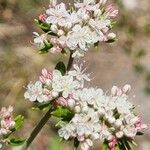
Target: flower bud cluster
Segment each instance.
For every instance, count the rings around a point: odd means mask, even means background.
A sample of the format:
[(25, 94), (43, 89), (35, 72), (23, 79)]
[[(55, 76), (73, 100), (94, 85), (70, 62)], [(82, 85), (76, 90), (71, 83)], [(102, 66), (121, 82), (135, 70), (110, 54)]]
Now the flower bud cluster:
[(108, 5), (106, 4), (107, 0), (102, 0), (98, 1), (94, 0), (81, 0), (74, 2), (74, 5), (69, 9), (67, 9), (66, 4), (61, 2), (58, 5), (56, 0), (51, 0), (50, 3), (49, 7), (44, 14), (40, 15), (39, 17), (39, 21), (48, 25), (49, 25), (49, 28), (47, 32), (46, 30), (46, 34), (39, 35), (38, 33), (34, 32), (34, 43), (39, 49), (43, 49), (46, 43), (50, 43), (54, 46), (48, 50), (53, 53), (59, 52), (63, 52), (65, 49), (69, 49), (73, 53), (72, 57), (79, 57), (84, 56), (84, 53), (92, 46), (101, 42), (106, 42), (110, 40), (115, 40), (116, 36), (114, 33), (110, 32), (112, 28), (114, 23), (114, 19), (117, 15), (118, 14), (118, 10), (112, 5)]
[[(12, 115), (13, 109), (13, 107), (11, 106), (7, 107), (9, 108), (2, 107), (0, 111), (0, 143), (2, 143), (6, 142), (5, 141), (5, 137), (13, 131), (11, 131), (15, 125), (15, 122)], [(3, 146), (0, 144), (0, 148), (1, 147)]]

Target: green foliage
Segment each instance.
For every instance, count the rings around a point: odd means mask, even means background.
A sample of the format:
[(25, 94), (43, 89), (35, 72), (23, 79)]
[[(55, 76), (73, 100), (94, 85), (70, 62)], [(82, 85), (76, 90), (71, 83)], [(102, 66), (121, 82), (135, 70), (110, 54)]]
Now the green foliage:
[(46, 33), (50, 31), (50, 29), (51, 25), (46, 23), (47, 22), (43, 22), (39, 20), (36, 19), (34, 20), (37, 25)]
[(65, 75), (66, 71), (66, 68), (64, 63), (63, 62), (59, 62), (59, 64), (58, 62), (55, 68), (56, 69), (60, 71), (62, 75)]
[(14, 146), (19, 146), (23, 144), (24, 144), (25, 140), (26, 139), (20, 139), (13, 138), (9, 139), (9, 145)]
[(62, 106), (59, 106), (56, 108), (57, 109), (52, 112), (51, 111), (51, 115), (62, 119), (62, 121), (70, 121), (72, 118), (74, 114), (67, 108), (66, 108)]
[(24, 122), (24, 116), (20, 115), (18, 115), (15, 119), (15, 130), (16, 130), (22, 127)]
[(107, 142), (103, 142), (102, 146), (102, 150), (109, 150), (108, 145), (108, 143)]
[(39, 53), (42, 54), (48, 53), (50, 48), (54, 47), (53, 46), (51, 43), (45, 42), (45, 47), (39, 50)]

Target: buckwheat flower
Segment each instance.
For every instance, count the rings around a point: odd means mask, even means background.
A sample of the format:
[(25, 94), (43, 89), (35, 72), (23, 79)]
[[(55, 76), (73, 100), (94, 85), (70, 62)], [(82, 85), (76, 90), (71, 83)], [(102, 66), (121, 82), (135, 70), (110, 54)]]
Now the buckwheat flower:
[(97, 31), (98, 34), (101, 34), (102, 29), (103, 31), (108, 28), (111, 24), (111, 21), (108, 19), (104, 19), (98, 20), (100, 19), (93, 20), (95, 19), (90, 19), (89, 21), (89, 25), (96, 31)]
[(116, 105), (118, 112), (122, 114), (126, 114), (130, 113), (130, 110), (133, 109), (133, 105), (130, 103), (126, 97), (118, 97), (115, 102), (116, 104)]
[(95, 10), (96, 6), (95, 4), (96, 4), (95, 0), (83, 0), (83, 2), (82, 3), (78, 2), (74, 4), (76, 8), (78, 8), (82, 10), (91, 11)]
[(37, 80), (35, 84), (31, 83), (28, 84), (27, 89), (27, 90), (24, 95), (25, 99), (28, 99), (33, 102), (37, 100), (38, 102), (42, 102), (47, 101), (49, 100), (49, 96), (44, 94), (43, 95), (43, 91), (42, 82), (38, 81)]
[(95, 38), (94, 40), (92, 33), (93, 34), (88, 26), (81, 27), (78, 23), (77, 25), (76, 25), (72, 28), (72, 32), (71, 30), (68, 34), (66, 43), (68, 47), (72, 50), (74, 50), (79, 47), (81, 49), (85, 51), (86, 51), (89, 44), (93, 44), (95, 42)]
[(79, 82), (75, 81), (74, 81), (72, 76), (68, 75), (69, 76), (64, 76), (61, 82), (63, 83), (61, 83), (63, 94), (62, 92), (63, 97), (66, 97), (64, 98), (68, 97), (68, 96), (71, 92), (79, 87)]
[(67, 124), (60, 129), (58, 131), (59, 136), (65, 139), (66, 140), (68, 140), (70, 138), (75, 137), (75, 126), (72, 124)]
[(66, 24), (69, 17), (69, 13), (67, 12), (66, 7), (64, 3), (61, 3), (57, 5), (53, 8), (51, 8), (47, 9), (46, 13), (48, 16), (46, 20), (47, 23), (52, 24), (56, 24), (56, 25), (58, 24), (60, 26), (65, 26), (65, 24)]
[(82, 64), (79, 66), (76, 64), (73, 65), (74, 70), (68, 72), (69, 75), (74, 76), (77, 80), (81, 81), (82, 86), (83, 88), (84, 83), (84, 79), (86, 81), (90, 81), (90, 77), (89, 79), (90, 74), (85, 74), (86, 67), (83, 71), (82, 67), (83, 69), (83, 64)]
[(44, 48), (45, 44), (46, 40), (47, 41), (46, 37), (47, 38), (46, 34), (39, 35), (37, 32), (33, 32), (34, 40), (34, 44), (40, 49)]

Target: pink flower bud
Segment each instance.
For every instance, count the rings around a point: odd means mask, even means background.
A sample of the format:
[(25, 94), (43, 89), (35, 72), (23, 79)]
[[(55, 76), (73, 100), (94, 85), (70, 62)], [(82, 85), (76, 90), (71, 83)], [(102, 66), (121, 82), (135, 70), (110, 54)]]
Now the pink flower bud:
[(67, 104), (67, 100), (65, 98), (61, 97), (60, 97), (56, 100), (57, 104), (64, 106), (65, 106), (69, 105)]
[(115, 18), (118, 14), (118, 10), (113, 7), (115, 6), (109, 5), (108, 5), (106, 9), (106, 16), (111, 18)]
[(75, 101), (72, 99), (68, 99), (68, 105), (70, 108), (74, 108), (75, 105)]
[(127, 94), (129, 93), (131, 89), (131, 85), (127, 84), (123, 87), (123, 91), (126, 95)]
[(42, 14), (39, 16), (39, 20), (43, 22), (45, 22), (48, 16), (46, 14)]
[(116, 96), (118, 92), (118, 90), (119, 90), (117, 86), (113, 86), (111, 90), (111, 92), (112, 96)]

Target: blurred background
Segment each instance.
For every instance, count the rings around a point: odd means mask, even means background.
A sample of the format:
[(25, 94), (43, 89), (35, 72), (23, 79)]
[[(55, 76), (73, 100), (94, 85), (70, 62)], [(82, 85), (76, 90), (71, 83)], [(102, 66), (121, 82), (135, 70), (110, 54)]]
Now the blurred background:
[[(149, 115), (150, 105), (150, 53), (149, 49), (150, 43), (150, 4), (149, 0), (114, 0), (114, 4), (118, 6), (119, 12), (119, 16), (117, 19), (117, 24), (114, 29), (118, 38), (117, 42), (108, 45), (103, 44), (96, 49), (90, 50), (84, 59), (88, 67), (88, 71), (92, 73), (93, 82), (91, 86), (98, 86), (104, 89), (105, 91), (109, 89), (114, 85), (122, 86), (127, 83), (131, 84), (133, 88), (131, 95), (137, 96), (131, 100), (137, 107), (136, 111), (142, 116), (144, 121), (148, 124), (150, 123)], [(55, 55), (47, 54), (39, 55), (36, 49), (32, 44), (32, 31), (38, 31), (38, 29), (32, 20), (42, 13), (48, 5), (49, 0), (0, 0), (0, 107), (11, 105), (15, 106), (15, 112), (16, 114), (20, 113), (26, 116), (25, 124), (22, 130), (16, 136), (27, 137), (34, 126), (43, 115), (41, 112), (31, 110), (32, 105), (29, 101), (25, 101), (23, 96), (25, 88), (29, 81), (33, 81), (37, 80), (42, 68), (52, 68), (60, 60), (67, 61), (68, 57), (60, 55)], [(56, 133), (57, 132), (55, 128), (53, 119), (51, 119), (51, 125), (48, 123), (31, 146), (30, 150), (71, 150), (71, 146), (68, 146), (68, 143), (60, 143)], [(144, 137), (137, 138), (139, 145), (135, 150), (150, 150), (150, 135), (148, 130)], [(99, 144), (96, 144), (94, 150), (99, 150), (100, 148)], [(12, 150), (18, 150), (15, 146)]]

